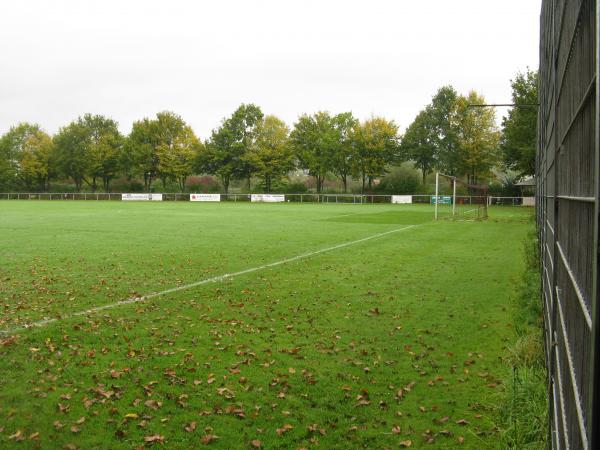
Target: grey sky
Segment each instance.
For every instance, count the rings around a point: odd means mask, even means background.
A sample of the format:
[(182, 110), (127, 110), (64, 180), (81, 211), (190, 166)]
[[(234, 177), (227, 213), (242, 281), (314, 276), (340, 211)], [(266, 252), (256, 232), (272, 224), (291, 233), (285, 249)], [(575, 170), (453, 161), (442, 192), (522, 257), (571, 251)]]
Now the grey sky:
[(119, 122), (122, 131), (128, 133), (132, 122), (166, 109), (180, 114), (203, 139), (241, 103), (257, 103), (265, 113), (278, 115), (291, 126), (299, 114), (327, 110), (333, 113), (350, 110), (362, 120), (373, 114), (395, 120), (403, 130), (442, 84), (451, 84), (461, 93), (474, 88), (492, 102), (510, 101), (510, 79), (520, 70), (538, 67), (539, 0), (215, 0), (211, 1), (89, 0), (3, 0), (0, 4), (0, 134), (21, 121), (37, 122), (50, 133), (86, 112), (109, 115)]

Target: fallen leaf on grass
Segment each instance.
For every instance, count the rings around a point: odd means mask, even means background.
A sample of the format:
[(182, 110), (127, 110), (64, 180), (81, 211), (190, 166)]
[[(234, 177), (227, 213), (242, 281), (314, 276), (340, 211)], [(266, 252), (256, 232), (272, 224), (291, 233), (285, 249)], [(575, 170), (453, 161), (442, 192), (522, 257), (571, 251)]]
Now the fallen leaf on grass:
[(162, 406), (162, 403), (158, 401), (154, 400), (147, 400), (144, 404), (145, 406), (150, 408), (156, 410)]
[(283, 427), (276, 429), (276, 433), (280, 436), (290, 430), (293, 429), (293, 426), (289, 424), (284, 424)]
[(11, 336), (5, 339), (1, 339), (0, 341), (0, 345), (5, 346), (9, 346), (15, 343), (17, 339), (17, 336), (15, 335), (13, 336)]
[(201, 440), (201, 442), (205, 445), (207, 445), (214, 441), (215, 440), (219, 437), (213, 434), (206, 434)]
[(251, 441), (251, 445), (255, 448), (261, 448), (262, 444), (260, 440), (256, 439), (255, 439)]
[(399, 446), (403, 448), (407, 448), (412, 446), (412, 441), (410, 440), (404, 440), (406, 441), (401, 441), (399, 444)]
[(164, 436), (157, 434), (155, 435), (145, 436), (144, 438), (144, 442), (152, 444), (153, 443), (158, 443), (163, 444), (164, 442)]

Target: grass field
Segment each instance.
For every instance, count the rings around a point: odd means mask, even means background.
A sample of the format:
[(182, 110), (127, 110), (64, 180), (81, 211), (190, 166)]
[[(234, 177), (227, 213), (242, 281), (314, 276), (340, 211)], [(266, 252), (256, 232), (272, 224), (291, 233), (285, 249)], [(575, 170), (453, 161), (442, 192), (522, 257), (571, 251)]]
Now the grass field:
[(431, 206), (389, 205), (239, 204), (2, 201), (0, 213), (0, 448), (131, 448), (154, 445), (172, 449), (206, 446), (217, 448), (397, 448), (403, 446), (437, 448), (495, 448), (497, 441), (493, 405), (502, 387), (499, 381), (507, 370), (502, 361), (506, 345), (514, 340), (510, 300), (513, 281), (523, 269), (521, 244), (530, 226), (530, 210), (523, 208), (491, 208), (489, 221), (433, 221)]

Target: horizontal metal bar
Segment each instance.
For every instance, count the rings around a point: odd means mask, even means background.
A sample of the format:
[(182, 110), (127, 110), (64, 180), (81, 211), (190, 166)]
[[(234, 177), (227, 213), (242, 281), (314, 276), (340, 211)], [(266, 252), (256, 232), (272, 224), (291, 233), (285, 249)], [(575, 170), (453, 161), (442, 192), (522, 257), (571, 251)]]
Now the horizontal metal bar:
[(564, 266), (569, 276), (572, 285), (575, 291), (583, 314), (590, 331), (592, 328), (592, 321), (591, 314), (586, 305), (584, 299), (583, 294), (572, 271), (562, 248), (559, 241), (557, 241), (556, 244)]
[(522, 103), (518, 104), (512, 103), (502, 103), (498, 104), (470, 104), (467, 106), (472, 107), (536, 107), (536, 108), (540, 106), (540, 104), (538, 103)]
[(562, 309), (562, 304), (560, 298), (560, 291), (558, 287), (556, 287), (556, 301), (561, 327), (562, 334), (563, 338), (562, 342), (567, 356), (567, 361), (571, 380), (571, 384), (573, 392), (579, 425), (580, 435), (584, 449), (588, 449), (589, 445), (587, 437), (587, 431), (585, 425), (585, 420), (582, 406), (580, 393), (574, 367), (573, 357), (571, 353), (570, 346)]
[(595, 197), (574, 196), (564, 195), (559, 195), (555, 197), (557, 198), (565, 200), (566, 200), (582, 202), (595, 203), (596, 199)]

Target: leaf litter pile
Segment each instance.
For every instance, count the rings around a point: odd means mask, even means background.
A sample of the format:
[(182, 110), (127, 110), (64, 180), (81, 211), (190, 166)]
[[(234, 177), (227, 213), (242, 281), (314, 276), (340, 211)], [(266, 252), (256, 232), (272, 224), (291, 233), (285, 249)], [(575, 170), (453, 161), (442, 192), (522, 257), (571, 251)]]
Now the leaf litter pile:
[[(528, 227), (523, 220), (493, 222), (428, 224), (404, 235), (391, 236), (262, 271), (99, 312), (62, 319), (42, 327), (0, 334), (0, 447), (5, 448), (283, 448), (493, 448), (495, 444), (493, 401), (502, 385), (504, 347), (513, 337), (509, 309), (510, 281), (520, 270), (518, 246)], [(86, 236), (86, 227), (102, 226), (121, 205), (75, 204), (87, 212), (75, 219), (55, 214), (52, 208), (65, 208), (63, 203), (44, 205), (39, 214), (48, 216), (24, 231), (16, 231), (24, 210), (39, 203), (2, 204), (7, 212), (0, 226), (14, 229), (8, 266), (1, 267), (2, 330), (45, 317), (59, 318), (98, 302), (115, 302), (132, 292), (136, 274), (143, 293), (162, 284), (157, 280), (192, 281), (237, 269), (236, 264), (252, 267), (278, 259), (269, 253), (293, 256), (307, 249), (323, 247), (392, 229), (398, 225), (373, 221), (343, 223), (323, 219), (355, 208), (318, 205), (206, 205), (210, 214), (198, 217), (196, 205), (150, 205), (169, 212), (153, 216), (160, 246), (152, 248), (152, 236), (121, 238), (102, 237), (102, 245)], [(31, 239), (32, 229), (48, 222), (58, 230), (68, 225), (78, 244), (57, 246), (56, 238), (40, 242)], [(126, 205), (131, 209), (125, 218), (113, 214), (124, 226), (149, 214), (148, 205)], [(209, 231), (206, 244), (198, 236), (193, 253), (184, 244), (199, 222)], [(254, 236), (268, 222), (272, 243)], [(230, 233), (239, 239), (214, 243), (214, 238)], [(370, 217), (390, 206), (367, 206)], [(135, 259), (145, 245), (145, 257), (134, 265), (122, 263)], [(216, 262), (211, 255), (220, 247), (225, 257)], [(109, 255), (116, 253), (123, 258), (108, 265)], [(245, 212), (243, 227), (234, 220)], [(227, 258), (243, 250), (235, 261)]]

